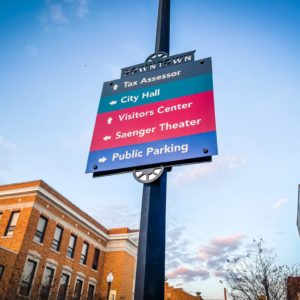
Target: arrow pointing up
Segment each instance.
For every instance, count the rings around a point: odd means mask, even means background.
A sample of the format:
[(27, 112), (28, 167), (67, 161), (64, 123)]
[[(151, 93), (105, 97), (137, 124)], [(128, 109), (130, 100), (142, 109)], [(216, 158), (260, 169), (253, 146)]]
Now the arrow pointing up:
[(113, 119), (114, 118), (109, 117), (107, 120), (107, 124), (111, 124)]
[(113, 90), (116, 91), (118, 88), (118, 84), (114, 84), (113, 86)]
[(108, 103), (111, 105), (113, 105), (117, 104), (117, 101), (113, 100), (112, 101)]
[(99, 158), (98, 162), (101, 163), (103, 163), (107, 161), (107, 158), (105, 157), (101, 157), (103, 158)]
[(102, 140), (107, 141), (111, 139), (111, 136), (106, 136), (102, 138), (104, 139)]

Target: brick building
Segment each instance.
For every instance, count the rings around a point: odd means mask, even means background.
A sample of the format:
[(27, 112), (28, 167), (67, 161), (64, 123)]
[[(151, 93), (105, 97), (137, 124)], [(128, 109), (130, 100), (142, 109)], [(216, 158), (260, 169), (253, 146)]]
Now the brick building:
[(287, 300), (300, 300), (300, 277), (288, 277), (287, 284)]
[(0, 299), (106, 299), (107, 289), (106, 278), (109, 272), (113, 273), (114, 279), (111, 286), (111, 299), (132, 299), (133, 293), (134, 274), (136, 261), (138, 231), (132, 231), (127, 228), (115, 229), (107, 229), (89, 216), (41, 180), (23, 183), (0, 186)]
[(186, 292), (181, 288), (176, 288), (172, 286), (170, 286), (167, 282), (165, 285), (165, 300), (202, 300), (204, 299), (200, 296), (194, 296)]
[[(138, 231), (126, 228), (108, 229), (96, 221), (44, 182), (42, 180), (0, 186), (0, 300), (30, 299), (34, 300), (39, 299), (73, 299), (102, 300), (106, 299), (108, 286), (106, 279), (107, 275), (112, 272), (114, 279), (111, 285), (110, 300), (133, 300), (133, 295), (137, 253)], [(165, 284), (165, 300), (193, 300), (200, 299), (200, 297), (190, 295), (181, 289), (174, 288)]]

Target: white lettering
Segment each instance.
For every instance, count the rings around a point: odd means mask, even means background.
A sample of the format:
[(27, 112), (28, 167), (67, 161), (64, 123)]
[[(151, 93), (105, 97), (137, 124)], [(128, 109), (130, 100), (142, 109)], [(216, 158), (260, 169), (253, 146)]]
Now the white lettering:
[(170, 78), (180, 76), (181, 72), (181, 70), (177, 71), (176, 71), (169, 73), (167, 73), (153, 77), (145, 77), (141, 79), (140, 84), (148, 83), (152, 82), (165, 80)]
[(147, 156), (154, 155), (159, 155), (173, 153), (175, 152), (186, 153), (188, 152), (188, 144), (176, 145), (173, 144), (169, 145), (164, 145), (164, 146), (159, 148), (149, 147), (147, 148), (146, 153)]
[(131, 102), (136, 103), (138, 100), (139, 96), (125, 96), (121, 98), (121, 103), (126, 103)]
[(112, 154), (112, 161), (119, 160), (126, 160), (130, 159), (143, 157), (143, 151), (139, 151), (136, 149), (135, 149), (131, 151), (126, 151), (126, 152), (122, 154), (117, 152)]
[(168, 123), (169, 122), (159, 124), (161, 132), (162, 131), (174, 130), (183, 128), (192, 126), (196, 126), (200, 124), (201, 120), (202, 119), (198, 119), (194, 120), (186, 120), (182, 122)]
[(175, 111), (188, 109), (192, 107), (193, 102), (189, 102), (189, 103), (180, 104), (180, 103), (176, 105), (170, 106), (160, 106), (157, 110), (158, 113), (161, 114)]
[(116, 137), (115, 137), (117, 140), (120, 139), (128, 138), (137, 136), (137, 137), (141, 138), (145, 136), (146, 135), (151, 134), (155, 132), (156, 127), (153, 127), (151, 128), (136, 130), (125, 132), (120, 131), (116, 132)]

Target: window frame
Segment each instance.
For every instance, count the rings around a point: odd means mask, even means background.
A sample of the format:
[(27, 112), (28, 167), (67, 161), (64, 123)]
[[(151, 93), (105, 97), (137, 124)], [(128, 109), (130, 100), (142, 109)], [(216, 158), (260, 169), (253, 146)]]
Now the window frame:
[[(34, 235), (33, 241), (38, 243), (41, 244), (42, 244), (44, 240), (45, 234), (47, 227), (49, 219), (42, 215), (40, 215), (36, 228)], [(38, 229), (39, 223), (41, 219), (45, 220), (45, 225), (44, 223), (43, 231), (41, 231)], [(38, 239), (40, 240), (37, 240)]]
[(56, 266), (55, 266), (51, 264), (51, 266), (48, 262), (45, 267), (39, 291), (39, 297), (42, 296), (44, 297), (44, 295), (41, 295), (41, 293), (43, 289), (43, 282), (46, 272), (47, 268), (52, 269), (53, 271), (51, 280), (50, 285), (50, 287), (48, 293), (48, 298), (46, 299), (49, 299), (51, 294), (52, 286), (53, 288), (53, 283), (55, 278), (56, 270)]
[(1, 264), (0, 265), (0, 282), (2, 278), (5, 271), (5, 266)]
[[(57, 295), (56, 299), (59, 300), (63, 299), (67, 299), (68, 291), (70, 284), (71, 278), (71, 274), (69, 272), (63, 271), (62, 271), (59, 281), (58, 289), (57, 291)], [(59, 293), (61, 284), (61, 280), (64, 275), (67, 276), (68, 279), (66, 287), (65, 293), (63, 298), (58, 298), (60, 297)]]
[[(84, 285), (84, 278), (77, 276), (76, 277), (74, 285), (74, 289), (73, 292), (72, 299), (76, 300), (80, 300), (82, 295), (83, 295)], [(79, 280), (81, 283), (81, 287), (80, 291), (79, 298), (75, 298), (76, 286), (76, 285)]]
[[(34, 259), (30, 257), (28, 257), (24, 266), (19, 286), (18, 295), (26, 297), (30, 297), (32, 290), (33, 284), (37, 273), (39, 262), (39, 260)], [(29, 293), (25, 295), (20, 293), (21, 291), (21, 285), (23, 281), (24, 283), (23, 276), (24, 278), (25, 268), (26, 266), (29, 261), (33, 263), (34, 263), (34, 269), (31, 277), (29, 281), (29, 287), (27, 287), (28, 292)]]
[[(12, 211), (10, 216), (9, 221), (7, 224), (4, 235), (6, 237), (13, 237), (15, 229), (16, 229), (17, 225), (20, 215), (20, 211), (18, 210), (16, 211)], [(17, 219), (15, 223), (15, 225), (11, 225), (12, 222), (15, 214), (18, 214)]]
[[(92, 264), (92, 269), (96, 271), (98, 271), (99, 264), (100, 254), (101, 253), (100, 249), (99, 249), (95, 247), (94, 250), (94, 254)], [(96, 253), (98, 253), (98, 255), (97, 260), (95, 265)]]
[[(69, 239), (69, 243), (67, 248), (67, 252), (66, 256), (71, 259), (73, 259), (74, 258), (75, 250), (77, 243), (77, 238), (79, 237), (75, 236), (77, 235), (71, 234)], [(71, 237), (74, 237), (74, 243), (73, 248), (70, 247), (70, 243)], [(71, 248), (71, 256), (69, 256), (70, 250)]]
[[(89, 281), (88, 283), (87, 294), (87, 300), (93, 300), (95, 296), (96, 288), (96, 284), (93, 282)], [(93, 286), (93, 293), (92, 298), (89, 298), (89, 290), (90, 286)]]
[[(89, 243), (85, 241), (84, 240), (82, 247), (80, 257), (80, 264), (85, 265), (87, 264), (88, 255), (89, 247)], [(83, 253), (84, 247), (86, 244), (86, 248), (85, 253)]]
[[(55, 228), (55, 230), (51, 246), (51, 249), (58, 252), (60, 251), (61, 244), (64, 231), (64, 228), (62, 226), (58, 225)], [(56, 240), (55, 238), (56, 230), (58, 229), (62, 230), (60, 232), (59, 240)]]

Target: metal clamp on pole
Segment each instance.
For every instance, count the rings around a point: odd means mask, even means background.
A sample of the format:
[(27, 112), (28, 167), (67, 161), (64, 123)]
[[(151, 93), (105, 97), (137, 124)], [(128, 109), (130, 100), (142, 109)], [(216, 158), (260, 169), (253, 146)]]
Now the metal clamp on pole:
[(158, 167), (156, 168), (152, 168), (140, 170), (135, 170), (133, 171), (133, 175), (136, 180), (141, 183), (150, 183), (158, 179), (162, 174), (164, 170), (164, 167)]

